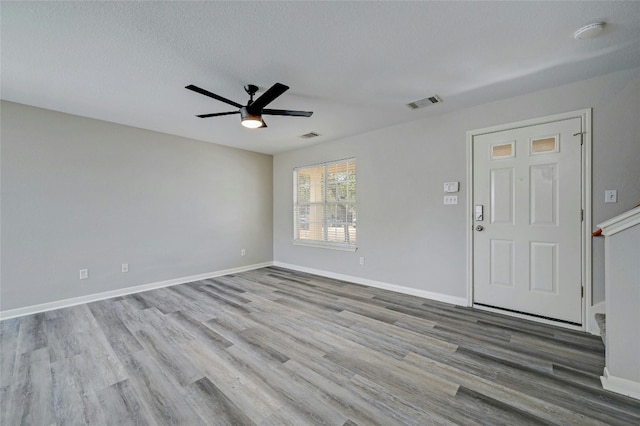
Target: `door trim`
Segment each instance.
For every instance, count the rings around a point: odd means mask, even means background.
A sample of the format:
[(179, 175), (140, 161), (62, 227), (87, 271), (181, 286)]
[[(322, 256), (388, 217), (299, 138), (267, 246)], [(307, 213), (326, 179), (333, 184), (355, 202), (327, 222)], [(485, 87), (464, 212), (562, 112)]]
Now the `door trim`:
[[(466, 204), (467, 216), (467, 306), (473, 306), (473, 223), (472, 207), (473, 203), (473, 142), (475, 137), (480, 135), (570, 119), (575, 118), (581, 118), (583, 138), (583, 144), (581, 164), (582, 208), (584, 215), (584, 219), (582, 223), (581, 242), (582, 278), (584, 289), (584, 296), (582, 300), (582, 307), (581, 330), (586, 331), (587, 321), (592, 303), (592, 245), (591, 238), (592, 220), (591, 216), (592, 204), (591, 194), (592, 166), (592, 108), (580, 110), (504, 124), (467, 131), (467, 199)], [(571, 326), (565, 323), (546, 320), (532, 316), (523, 316), (533, 321), (551, 323), (566, 328), (576, 329), (576, 326)], [(506, 311), (500, 312), (504, 314), (514, 316)]]

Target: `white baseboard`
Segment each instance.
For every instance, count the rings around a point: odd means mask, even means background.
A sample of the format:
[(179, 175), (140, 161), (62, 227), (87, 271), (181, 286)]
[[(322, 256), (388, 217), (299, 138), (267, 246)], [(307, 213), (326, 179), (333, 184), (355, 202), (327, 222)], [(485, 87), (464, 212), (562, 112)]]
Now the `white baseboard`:
[(600, 330), (598, 324), (595, 319), (595, 315), (598, 313), (606, 313), (606, 302), (601, 302), (597, 304), (587, 308), (587, 332), (596, 335), (600, 335)]
[(468, 306), (466, 297), (459, 297), (417, 289), (367, 279), (354, 276), (347, 275), (295, 265), (279, 262), (273, 262), (273, 266), (275, 266), (302, 272), (308, 273), (358, 284), (387, 290), (447, 303), (462, 306)]
[(633, 381), (626, 379), (610, 375), (608, 371), (607, 367), (604, 368), (603, 376), (601, 376), (601, 382), (604, 389), (624, 395), (640, 400), (640, 382)]
[(18, 317), (68, 307), (126, 295), (181, 284), (242, 272), (265, 267), (272, 266), (274, 262), (265, 262), (263, 263), (250, 265), (190, 276), (136, 286), (77, 297), (50, 302), (46, 303), (8, 310), (0, 311), (0, 320)]

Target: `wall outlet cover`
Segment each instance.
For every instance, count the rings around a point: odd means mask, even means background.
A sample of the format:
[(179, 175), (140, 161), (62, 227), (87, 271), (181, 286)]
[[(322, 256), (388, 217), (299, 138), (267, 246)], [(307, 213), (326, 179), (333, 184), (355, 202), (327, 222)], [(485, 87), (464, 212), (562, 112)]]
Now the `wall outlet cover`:
[(447, 205), (454, 205), (458, 204), (458, 199), (457, 195), (454, 195), (450, 196), (444, 196), (444, 204)]

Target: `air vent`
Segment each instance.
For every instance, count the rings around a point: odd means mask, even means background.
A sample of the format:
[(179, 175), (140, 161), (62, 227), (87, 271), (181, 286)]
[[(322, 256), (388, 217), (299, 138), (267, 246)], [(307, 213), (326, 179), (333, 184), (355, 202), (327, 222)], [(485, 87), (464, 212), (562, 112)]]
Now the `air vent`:
[(441, 103), (443, 101), (442, 100), (439, 96), (436, 95), (422, 99), (406, 104), (406, 106), (413, 110), (416, 109), (422, 108), (433, 104)]
[(309, 133), (301, 135), (300, 137), (304, 139), (307, 139), (316, 137), (320, 136), (320, 134), (313, 132), (309, 132)]

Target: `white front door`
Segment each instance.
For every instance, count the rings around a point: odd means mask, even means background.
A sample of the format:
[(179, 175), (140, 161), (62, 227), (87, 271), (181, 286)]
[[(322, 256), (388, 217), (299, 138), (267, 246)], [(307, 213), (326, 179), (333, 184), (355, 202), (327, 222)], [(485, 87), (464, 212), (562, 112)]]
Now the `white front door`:
[(582, 187), (581, 117), (474, 136), (473, 141), (473, 303), (578, 324), (582, 324)]

